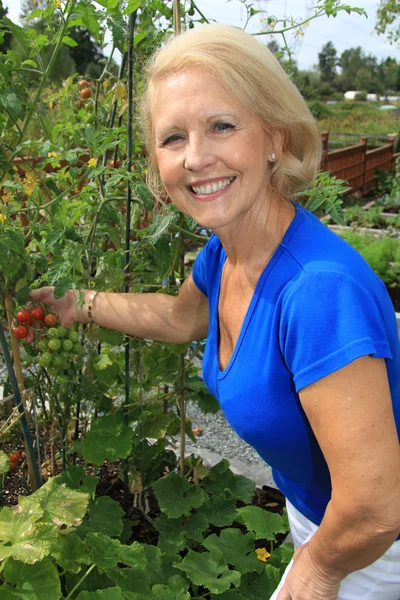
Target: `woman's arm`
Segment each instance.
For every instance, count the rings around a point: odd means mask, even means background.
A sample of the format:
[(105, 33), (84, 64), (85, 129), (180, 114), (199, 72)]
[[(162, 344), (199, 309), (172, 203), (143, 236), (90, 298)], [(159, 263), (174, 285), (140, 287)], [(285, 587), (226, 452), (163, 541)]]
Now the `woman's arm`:
[(319, 529), (306, 546), (299, 549), (292, 569), (279, 596), (279, 600), (301, 598), (336, 598), (335, 592), (323, 591), (322, 586), (326, 584), (333, 589), (347, 575), (353, 571), (361, 569), (378, 559), (392, 544), (400, 532), (400, 450), (384, 360), (365, 356), (300, 391), (300, 400), (328, 464), (332, 482), (332, 496)]
[[(196, 286), (190, 274), (182, 286), (178, 296), (150, 293), (143, 294), (130, 293), (126, 294), (99, 292), (93, 300), (92, 309), (93, 321), (100, 326), (120, 331), (129, 335), (173, 343), (181, 343), (206, 338), (208, 327), (208, 300)], [(58, 301), (54, 299), (53, 288), (45, 287), (31, 292), (31, 298), (48, 304), (53, 312), (58, 316), (61, 324), (67, 326), (76, 321), (84, 323), (88, 323), (88, 303), (93, 290), (84, 290), (85, 303), (79, 311), (77, 305), (77, 291), (71, 291)]]

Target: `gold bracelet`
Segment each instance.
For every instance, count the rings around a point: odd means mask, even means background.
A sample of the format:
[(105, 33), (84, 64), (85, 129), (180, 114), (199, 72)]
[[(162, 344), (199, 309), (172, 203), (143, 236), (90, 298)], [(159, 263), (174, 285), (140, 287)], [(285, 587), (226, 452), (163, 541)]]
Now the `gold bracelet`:
[(89, 299), (87, 312), (88, 316), (88, 328), (92, 330), (93, 322), (94, 324), (92, 313), (92, 309), (93, 303), (95, 298), (99, 292), (95, 291), (96, 292), (92, 292)]

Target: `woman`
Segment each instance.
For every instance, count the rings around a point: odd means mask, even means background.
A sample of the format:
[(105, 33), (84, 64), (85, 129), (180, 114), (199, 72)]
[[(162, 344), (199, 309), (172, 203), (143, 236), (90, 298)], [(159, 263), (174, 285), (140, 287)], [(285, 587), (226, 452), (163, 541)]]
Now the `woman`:
[(303, 99), (271, 53), (250, 35), (224, 25), (198, 27), (176, 38), (159, 51), (151, 63), (141, 112), (149, 157), (150, 186), (156, 197), (166, 193), (177, 207), (214, 233), (176, 297), (153, 294), (118, 294), (85, 292), (85, 305), (78, 311), (75, 292), (69, 292), (56, 302), (51, 287), (31, 292), (34, 298), (48, 303), (64, 325), (89, 321), (136, 336), (177, 343), (208, 338), (203, 363), (204, 379), (236, 431), (272, 466), (277, 485), (285, 494), (296, 552), (273, 599), (284, 600), (400, 600), (400, 468), (400, 453), (396, 422), (400, 425), (400, 352), (395, 313), (383, 284), (354, 250), (291, 199), (293, 192), (313, 180), (321, 156), (317, 127)]

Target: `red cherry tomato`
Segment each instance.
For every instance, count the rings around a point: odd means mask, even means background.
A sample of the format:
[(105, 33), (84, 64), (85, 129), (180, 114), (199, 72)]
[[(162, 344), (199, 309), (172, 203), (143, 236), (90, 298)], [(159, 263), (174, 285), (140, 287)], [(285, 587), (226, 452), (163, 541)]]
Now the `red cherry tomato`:
[(44, 323), (49, 327), (53, 327), (55, 326), (57, 322), (57, 318), (55, 314), (49, 313), (44, 318)]
[(20, 460), (21, 456), (21, 454), (19, 450), (15, 450), (14, 452), (9, 454), (8, 456), (10, 461), (14, 463), (18, 462)]
[(45, 314), (43, 308), (39, 307), (31, 310), (31, 315), (35, 321), (43, 321), (44, 319)]
[(84, 79), (80, 79), (82, 80), (78, 81), (78, 85), (79, 89), (85, 88), (89, 86), (90, 85), (88, 81)]
[(19, 339), (23, 339), (27, 338), (28, 334), (28, 329), (24, 325), (20, 325), (13, 330), (14, 332), (15, 337), (16, 337)]
[(17, 314), (17, 319), (22, 323), (28, 323), (31, 317), (29, 312), (27, 310), (23, 309), (21, 310), (19, 310)]
[(90, 88), (86, 88), (88, 87), (84, 88), (80, 91), (80, 96), (84, 99), (89, 99), (91, 96), (91, 92)]
[(18, 467), (18, 463), (16, 462), (14, 462), (10, 461), (9, 464), (9, 469), (12, 470), (16, 469)]
[(115, 160), (111, 160), (110, 163), (110, 167), (113, 168), (119, 168), (120, 166), (120, 162), (119, 160), (113, 161)]

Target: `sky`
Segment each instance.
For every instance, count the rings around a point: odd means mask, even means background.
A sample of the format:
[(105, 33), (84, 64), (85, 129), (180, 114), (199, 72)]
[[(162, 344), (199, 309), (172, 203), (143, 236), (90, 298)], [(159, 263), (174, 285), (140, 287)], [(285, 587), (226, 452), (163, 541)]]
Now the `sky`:
[[(380, 60), (390, 55), (400, 61), (400, 48), (389, 44), (383, 36), (379, 36), (374, 32), (374, 28), (379, 0), (347, 0), (348, 4), (364, 8), (368, 14), (368, 18), (354, 14), (349, 15), (345, 12), (340, 12), (336, 18), (322, 17), (310, 22), (309, 26), (304, 29), (304, 36), (299, 36), (295, 38), (289, 36), (288, 40), (289, 46), (293, 49), (299, 68), (304, 69), (311, 69), (318, 61), (318, 53), (327, 41), (332, 41), (339, 55), (345, 50), (352, 47), (361, 46), (366, 54), (372, 54)], [(238, 0), (195, 0), (198, 7), (208, 19), (214, 19), (218, 22), (243, 27), (245, 23), (246, 11)], [(311, 7), (316, 4), (315, 0), (252, 0), (253, 7), (265, 11), (265, 16), (307, 18), (314, 14)], [(3, 0), (3, 4), (8, 7), (8, 17), (19, 23), (21, 0)], [(256, 15), (250, 21), (246, 30), (250, 33), (255, 33), (261, 30), (260, 15)], [(273, 36), (280, 45), (282, 45), (282, 36)], [(272, 36), (263, 36), (259, 39), (268, 41)]]

